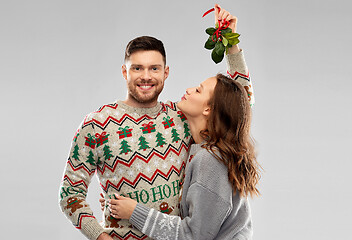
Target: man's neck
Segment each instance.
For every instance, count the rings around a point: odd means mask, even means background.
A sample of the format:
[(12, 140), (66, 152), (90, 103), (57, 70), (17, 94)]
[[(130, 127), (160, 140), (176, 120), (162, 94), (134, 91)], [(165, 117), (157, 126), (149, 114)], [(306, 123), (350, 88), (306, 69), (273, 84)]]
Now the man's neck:
[(153, 101), (154, 102), (142, 103), (137, 101), (129, 98), (128, 98), (122, 102), (131, 107), (140, 108), (152, 108), (156, 106), (158, 102), (157, 100)]

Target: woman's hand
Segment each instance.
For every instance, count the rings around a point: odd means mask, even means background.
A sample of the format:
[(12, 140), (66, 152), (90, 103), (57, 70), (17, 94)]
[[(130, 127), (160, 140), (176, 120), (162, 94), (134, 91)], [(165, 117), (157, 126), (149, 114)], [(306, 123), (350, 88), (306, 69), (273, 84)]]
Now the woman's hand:
[[(229, 12), (222, 8), (217, 4), (215, 4), (215, 23), (217, 24), (219, 20), (221, 24), (227, 21), (229, 22), (229, 26), (227, 27), (231, 28), (233, 33), (236, 33), (237, 25), (237, 17), (230, 14)], [(233, 54), (239, 52), (240, 50), (238, 46), (238, 43), (230, 48), (229, 49), (229, 54)], [(220, 8), (220, 12), (219, 10)]]
[(117, 195), (116, 193), (115, 195), (116, 199), (109, 199), (108, 202), (108, 206), (112, 216), (115, 218), (125, 219), (129, 219), (131, 216), (137, 204), (137, 201), (133, 200), (133, 199)]

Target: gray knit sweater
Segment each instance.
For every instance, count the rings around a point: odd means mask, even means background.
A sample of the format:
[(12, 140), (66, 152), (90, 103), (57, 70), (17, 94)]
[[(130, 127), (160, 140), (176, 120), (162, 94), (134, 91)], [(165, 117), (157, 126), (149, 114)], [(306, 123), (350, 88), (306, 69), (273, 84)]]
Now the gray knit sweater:
[(210, 153), (199, 144), (194, 144), (191, 147), (184, 180), (182, 199), (180, 203), (181, 217), (168, 215), (147, 207), (138, 203), (130, 219), (130, 223), (147, 235), (157, 240), (189, 239), (196, 240), (217, 239), (222, 240), (233, 239), (240, 240), (252, 238), (252, 225), (250, 207), (247, 199), (239, 197), (237, 193), (234, 194), (231, 185), (228, 180), (228, 173), (227, 168), (224, 164), (220, 162)]

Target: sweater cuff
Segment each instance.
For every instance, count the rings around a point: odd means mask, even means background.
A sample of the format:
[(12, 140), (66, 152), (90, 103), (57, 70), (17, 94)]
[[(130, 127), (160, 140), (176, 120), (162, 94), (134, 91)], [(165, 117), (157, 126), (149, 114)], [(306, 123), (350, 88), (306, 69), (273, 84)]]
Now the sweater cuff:
[(142, 231), (143, 228), (146, 222), (149, 212), (151, 209), (139, 203), (138, 203), (131, 216), (129, 220), (130, 223), (139, 230)]
[(247, 74), (248, 71), (244, 56), (243, 50), (241, 49), (238, 53), (232, 54), (228, 54), (226, 58), (228, 69), (230, 74), (232, 74), (237, 71), (238, 72), (243, 74)]
[(83, 223), (81, 228), (82, 232), (88, 239), (92, 240), (96, 240), (99, 236), (100, 234), (104, 232), (104, 229), (98, 222), (95, 218), (91, 218), (87, 221)]

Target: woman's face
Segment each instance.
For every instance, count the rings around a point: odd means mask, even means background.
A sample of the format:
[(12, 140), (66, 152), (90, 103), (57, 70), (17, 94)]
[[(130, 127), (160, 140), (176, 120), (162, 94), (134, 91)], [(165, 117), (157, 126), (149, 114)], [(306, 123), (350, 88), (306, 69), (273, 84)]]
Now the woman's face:
[(199, 86), (187, 89), (185, 95), (181, 99), (181, 100), (177, 105), (181, 111), (185, 114), (187, 118), (195, 118), (203, 116), (205, 117), (209, 114), (210, 110), (208, 103), (212, 95), (217, 82), (216, 77), (211, 77), (202, 82)]

